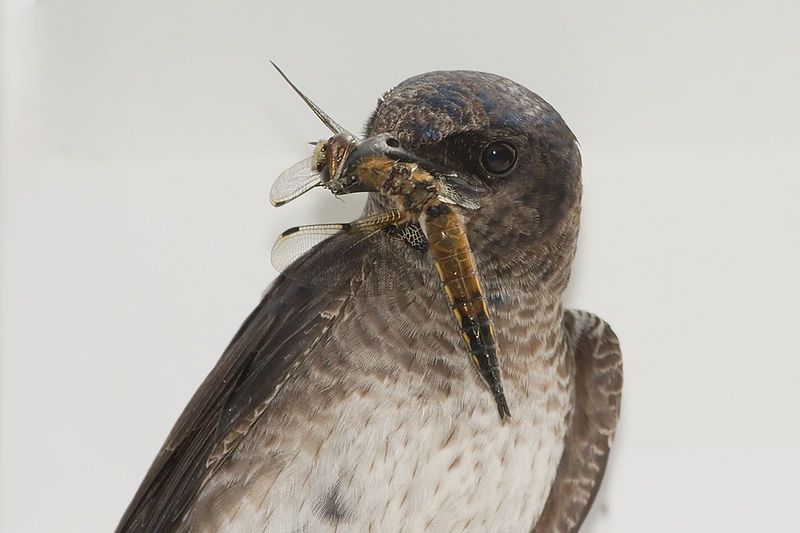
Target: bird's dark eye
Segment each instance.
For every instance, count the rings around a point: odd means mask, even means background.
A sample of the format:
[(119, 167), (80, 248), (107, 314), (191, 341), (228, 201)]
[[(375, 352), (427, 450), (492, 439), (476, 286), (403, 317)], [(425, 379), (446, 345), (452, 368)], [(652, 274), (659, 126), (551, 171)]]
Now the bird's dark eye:
[(514, 165), (516, 161), (516, 151), (513, 146), (505, 142), (494, 142), (486, 146), (482, 154), (482, 166), (491, 174), (499, 175), (508, 172)]

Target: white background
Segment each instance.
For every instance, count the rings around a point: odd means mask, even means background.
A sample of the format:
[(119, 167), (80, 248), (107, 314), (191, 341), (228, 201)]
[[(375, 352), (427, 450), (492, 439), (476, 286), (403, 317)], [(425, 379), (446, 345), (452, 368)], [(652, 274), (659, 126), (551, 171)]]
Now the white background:
[(0, 12), (2, 172), (0, 191), (1, 506), (2, 532), (106, 532), (112, 530), (180, 411), (275, 273), (268, 264), (269, 244), (282, 229), (299, 223), (350, 219), (359, 211), (358, 198), (341, 203), (318, 191), (278, 211), (267, 205), (268, 188), (278, 172), (308, 154), (306, 143), (327, 133), (269, 66), (267, 59), (277, 60), (304, 90), (345, 126), (359, 131), (380, 93), (411, 75), (435, 69), (469, 68), (503, 74), (535, 90), (558, 108), (581, 141), (584, 157), (585, 204), (581, 242), (567, 303), (590, 310), (610, 321), (622, 341), (626, 377), (622, 423), (600, 501), (587, 532), (797, 532), (800, 461), (799, 231), (800, 11), (794, 1), (778, 2), (500, 2), (364, 2), (39, 1), (5, 1)]

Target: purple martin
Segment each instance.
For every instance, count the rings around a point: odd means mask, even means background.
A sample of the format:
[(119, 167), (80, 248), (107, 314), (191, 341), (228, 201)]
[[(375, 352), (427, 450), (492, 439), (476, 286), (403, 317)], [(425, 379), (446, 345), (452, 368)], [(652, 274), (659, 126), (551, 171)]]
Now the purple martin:
[[(468, 359), (432, 264), (399, 239), (383, 238), (354, 249), (348, 239), (328, 239), (278, 278), (243, 325), (179, 418), (118, 526), (117, 532), (326, 531), (505, 531), (570, 532), (579, 529), (600, 486), (619, 415), (622, 379), (620, 345), (607, 323), (589, 313), (564, 309), (562, 301), (576, 248), (581, 202), (581, 157), (576, 139), (558, 112), (539, 96), (504, 77), (472, 71), (437, 71), (410, 78), (385, 94), (369, 120), (365, 135), (391, 134), (409, 155), (452, 171), (481, 187), (480, 208), (462, 213), (494, 323), (499, 367), (512, 417), (500, 418), (493, 398)], [(354, 294), (347, 276), (328, 276), (326, 291), (302, 280), (324, 274), (329, 264), (354, 275), (395, 280), (404, 289), (366, 298)], [(367, 203), (367, 215), (381, 210), (380, 199), (373, 196)]]

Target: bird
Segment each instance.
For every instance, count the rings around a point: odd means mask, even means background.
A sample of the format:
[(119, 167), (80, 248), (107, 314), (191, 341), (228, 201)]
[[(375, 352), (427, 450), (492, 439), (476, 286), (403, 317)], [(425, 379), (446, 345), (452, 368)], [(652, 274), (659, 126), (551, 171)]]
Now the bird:
[[(407, 79), (384, 94), (366, 124), (365, 137), (390, 133), (406, 152), (482, 184), (480, 209), (464, 210), (462, 216), (494, 324), (498, 360), (511, 417), (499, 418), (494, 400), (472, 365), (432, 265), (398, 239), (378, 238), (354, 251), (335, 238), (319, 244), (314, 261), (342, 264), (342, 272), (376, 268), (388, 276), (408, 277), (404, 290), (364, 298), (346, 290), (352, 280), (336, 279), (325, 291), (303, 281), (292, 266), (272, 283), (180, 416), (119, 523), (116, 532), (331, 531), (493, 531), (574, 532), (581, 527), (600, 487), (619, 418), (623, 376), (620, 343), (608, 323), (589, 312), (565, 309), (563, 299), (577, 245), (582, 191), (580, 145), (560, 114), (540, 96), (503, 76), (475, 71), (433, 71)], [(380, 200), (371, 195), (365, 213), (379, 211)]]

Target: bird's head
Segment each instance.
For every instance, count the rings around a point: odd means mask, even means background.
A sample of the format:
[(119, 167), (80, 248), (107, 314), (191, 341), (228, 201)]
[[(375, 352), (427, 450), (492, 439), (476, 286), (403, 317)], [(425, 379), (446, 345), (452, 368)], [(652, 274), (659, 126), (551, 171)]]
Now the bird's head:
[(469, 237), (484, 282), (490, 290), (493, 283), (542, 286), (543, 282), (559, 292), (566, 283), (577, 237), (581, 190), (581, 161), (576, 139), (558, 112), (540, 97), (519, 84), (497, 75), (470, 71), (437, 71), (410, 78), (385, 94), (366, 126), (367, 138), (387, 132), (400, 143), (391, 142), (392, 157), (402, 150), (412, 159), (423, 160), (452, 171), (481, 190), (479, 210), (463, 210)]

